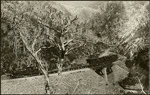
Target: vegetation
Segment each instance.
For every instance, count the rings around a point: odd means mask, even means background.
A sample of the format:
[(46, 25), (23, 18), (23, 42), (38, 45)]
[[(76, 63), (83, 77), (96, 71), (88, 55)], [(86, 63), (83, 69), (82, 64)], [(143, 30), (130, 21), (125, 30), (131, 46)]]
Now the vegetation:
[[(61, 75), (62, 69), (70, 65), (73, 60), (83, 57), (88, 57), (91, 55), (97, 56), (96, 55), (100, 54), (107, 49), (118, 54), (124, 55), (128, 58), (126, 62), (129, 68), (133, 71), (133, 67), (143, 66), (143, 64), (148, 67), (148, 60), (145, 61), (141, 55), (141, 53), (148, 59), (148, 49), (150, 37), (149, 38), (150, 18), (150, 3), (147, 1), (121, 2), (123, 1), (107, 2), (102, 2), (103, 4), (96, 2), (97, 4), (92, 3), (89, 7), (94, 8), (95, 11), (91, 13), (88, 10), (88, 14), (93, 14), (86, 18), (87, 12), (85, 11), (76, 15), (72, 15), (65, 7), (60, 5), (55, 2), (41, 1), (1, 1), (1, 65), (1, 74), (10, 74), (13, 78), (28, 75), (32, 76), (37, 75), (43, 73), (45, 77), (45, 87), (46, 93), (53, 93), (53, 89), (49, 86), (50, 82), (48, 72), (54, 69), (58, 68), (58, 74)], [(144, 50), (146, 53), (142, 53)]]

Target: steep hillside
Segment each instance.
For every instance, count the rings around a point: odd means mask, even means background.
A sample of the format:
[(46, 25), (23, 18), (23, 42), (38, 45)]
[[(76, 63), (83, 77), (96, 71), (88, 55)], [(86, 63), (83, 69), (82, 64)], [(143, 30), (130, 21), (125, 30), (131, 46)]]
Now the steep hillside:
[(147, 9), (147, 6), (149, 6), (149, 2), (124, 2), (125, 8), (126, 8), (125, 12), (126, 10), (127, 21), (124, 23), (123, 24), (121, 28), (120, 26), (121, 32), (117, 34), (123, 39), (124, 39), (124, 43), (128, 43), (128, 44), (125, 48), (125, 54), (129, 53), (131, 50), (133, 54), (132, 55), (140, 49), (142, 49), (147, 46), (149, 42), (148, 42), (147, 38), (148, 40), (149, 23), (150, 19), (149, 17), (149, 13)]
[(68, 2), (62, 1), (58, 1), (55, 3), (58, 3), (62, 5), (73, 15), (78, 15), (80, 21), (82, 21), (90, 19), (93, 15), (94, 14), (100, 11), (96, 8), (91, 7), (95, 4), (95, 1), (72, 1)]

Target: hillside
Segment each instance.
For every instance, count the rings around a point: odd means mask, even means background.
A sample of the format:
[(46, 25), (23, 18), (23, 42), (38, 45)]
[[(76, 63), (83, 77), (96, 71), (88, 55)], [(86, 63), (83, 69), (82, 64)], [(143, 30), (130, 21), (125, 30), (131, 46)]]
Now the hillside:
[[(87, 68), (87, 69), (72, 71), (68, 73), (63, 72), (62, 76), (57, 76), (57, 74), (54, 74), (50, 75), (50, 84), (54, 89), (55, 90), (54, 93), (57, 94), (67, 94), (65, 93), (72, 94), (117, 94), (121, 92), (119, 91), (123, 89), (117, 84), (113, 85), (113, 75), (115, 76), (114, 82), (115, 81), (117, 82), (122, 79), (126, 76), (128, 72), (117, 66), (115, 66), (113, 67), (114, 73), (115, 74), (111, 74), (108, 76), (110, 84), (107, 87), (104, 78), (95, 73), (93, 70)], [(38, 94), (42, 94), (44, 93), (44, 89), (43, 84), (44, 83), (43, 76), (34, 76), (36, 77), (20, 78), (19, 79), (3, 80), (1, 83), (1, 94)], [(79, 79), (80, 81), (79, 86), (78, 83)], [(77, 89), (76, 87), (77, 85)]]
[[(57, 94), (121, 94), (120, 90), (126, 91), (127, 90), (132, 93), (148, 93), (149, 83), (149, 64), (148, 66), (149, 58), (149, 44), (150, 38), (149, 34), (150, 30), (150, 2), (146, 1), (1, 1), (2, 5), (1, 10), (1, 35), (2, 40), (1, 53), (2, 54), (1, 61), (1, 86), (2, 94), (44, 94), (44, 93), (48, 94), (52, 93)], [(109, 73), (108, 79), (111, 84), (107, 85), (107, 77), (102, 75), (106, 75), (106, 72)]]
[[(67, 9), (72, 15), (78, 15), (81, 21), (82, 19), (83, 21), (91, 18), (94, 14), (103, 12), (105, 8), (107, 3), (111, 3), (111, 2), (115, 3), (114, 2), (118, 3), (121, 1), (107, 1), (109, 2), (101, 1), (81, 1), (83, 2), (79, 1), (68, 1), (70, 2), (66, 1), (68, 2), (64, 1), (54, 1), (57, 3), (61, 5)], [(135, 17), (132, 15), (135, 15), (142, 14), (140, 15), (144, 14), (137, 11), (140, 10), (140, 8), (144, 6), (145, 3), (149, 3), (145, 1), (139, 1), (141, 2), (136, 1), (130, 2), (132, 1), (126, 1), (124, 2), (123, 2), (126, 9), (127, 14), (130, 19), (131, 16)], [(135, 14), (133, 13), (136, 12)], [(130, 10), (131, 9), (133, 10)]]
[(78, 16), (80, 21), (84, 21), (91, 18), (95, 13), (99, 12), (100, 11), (96, 8), (91, 7), (91, 4), (92, 6), (95, 5), (95, 1), (81, 1), (83, 2), (79, 1), (81, 2), (77, 1), (72, 1), (68, 2), (67, 0), (67, 2), (63, 1), (58, 1), (55, 3), (58, 3), (63, 6), (73, 15), (77, 15)]

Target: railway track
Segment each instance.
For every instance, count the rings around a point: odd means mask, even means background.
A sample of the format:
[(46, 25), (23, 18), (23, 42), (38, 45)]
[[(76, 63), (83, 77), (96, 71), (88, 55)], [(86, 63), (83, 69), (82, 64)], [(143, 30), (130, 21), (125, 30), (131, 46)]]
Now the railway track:
[[(62, 69), (62, 73), (63, 72), (71, 71), (78, 70), (86, 68), (89, 68), (94, 70), (98, 73), (101, 75), (103, 75), (102, 69), (105, 67), (107, 68), (108, 74), (112, 72), (111, 67), (114, 65), (112, 64), (108, 65), (104, 64), (98, 65), (99, 64), (91, 66), (90, 65), (86, 65), (82, 66), (84, 65), (80, 66), (79, 66), (67, 68)], [(54, 69), (54, 70), (48, 72), (49, 74), (53, 74), (58, 72), (58, 69)], [(101, 73), (99, 73), (99, 72), (100, 72)]]
[[(102, 76), (104, 75), (102, 71), (103, 68), (106, 68), (107, 72), (107, 74), (110, 74), (112, 71), (111, 67), (114, 65), (112, 63), (116, 61), (117, 59), (118, 61), (118, 55), (114, 54), (112, 54), (108, 56), (103, 56), (99, 58), (94, 58), (86, 59), (86, 60), (88, 64), (82, 65), (76, 65), (72, 67), (63, 68), (62, 71), (63, 72), (71, 71), (76, 70), (84, 69), (85, 68), (89, 68), (95, 70), (96, 73)], [(42, 73), (40, 73), (37, 71), (33, 72), (31, 72), (31, 76), (38, 75), (42, 75)], [(48, 72), (50, 74), (57, 73), (58, 71), (58, 69), (54, 69)], [(14, 73), (15, 77), (13, 75), (12, 78), (14, 78), (23, 77), (18, 74), (20, 73)], [(23, 75), (28, 76), (28, 72), (22, 72), (21, 75)]]
[[(62, 69), (62, 72), (75, 70), (85, 68), (90, 68), (94, 70), (96, 70), (94, 71), (100, 75), (104, 75), (102, 71), (103, 68), (106, 68), (107, 72), (107, 74), (110, 74), (112, 71), (111, 67), (114, 65), (112, 63), (118, 60), (118, 55), (114, 54), (110, 54), (112, 55), (102, 56), (99, 58), (91, 58), (86, 60), (88, 64), (79, 66), (69, 67), (71, 68), (66, 68)], [(58, 69), (55, 69), (51, 71), (50, 70), (49, 74), (56, 73), (57, 73)]]

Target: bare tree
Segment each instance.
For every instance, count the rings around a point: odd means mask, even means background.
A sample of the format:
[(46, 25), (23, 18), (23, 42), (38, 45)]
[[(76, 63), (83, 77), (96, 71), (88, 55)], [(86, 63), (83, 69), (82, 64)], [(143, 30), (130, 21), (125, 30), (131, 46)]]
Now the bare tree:
[[(58, 48), (57, 62), (58, 74), (60, 75), (62, 71), (62, 67), (64, 62), (64, 57), (68, 54), (74, 49), (79, 47), (82, 46), (82, 42), (81, 44), (80, 41), (76, 40), (75, 37), (66, 37), (69, 35), (75, 34), (77, 32), (78, 24), (75, 23), (76, 20), (77, 22), (77, 16), (76, 16), (72, 19), (66, 14), (54, 8), (49, 4), (41, 3), (38, 2), (37, 5), (33, 3), (37, 3), (35, 2), (19, 2), (14, 3), (10, 2), (10, 6), (11, 5), (13, 10), (9, 10), (8, 8), (7, 12), (11, 12), (10, 13), (12, 24), (12, 26), (11, 26), (14, 33), (18, 33), (20, 36), (20, 37), (26, 48), (29, 52), (34, 58), (37, 62), (40, 68), (44, 75), (45, 83), (45, 90), (47, 94), (53, 93), (53, 90), (51, 86), (50, 87), (50, 82), (48, 72), (48, 62), (44, 61), (39, 54), (44, 48), (49, 48), (49, 50), (51, 46), (47, 47), (43, 46), (37, 46), (38, 43), (42, 43), (40, 42), (42, 41), (38, 40), (46, 34), (48, 38), (48, 40), (54, 44), (56, 48)], [(71, 43), (75, 43), (76, 41), (80, 44), (78, 45), (75, 46), (77, 47), (73, 47), (69, 44)], [(39, 10), (37, 12), (36, 7), (38, 7), (38, 4), (41, 4), (42, 7), (39, 6)], [(43, 7), (46, 7), (44, 6), (48, 6), (46, 10)], [(45, 40), (45, 39), (46, 38), (42, 39)]]
[[(21, 28), (23, 27), (17, 27), (21, 25), (20, 24), (23, 19), (23, 13), (21, 18), (22, 19), (20, 19), (15, 16), (13, 21), (14, 25), (12, 26), (14, 29), (15, 31), (15, 28), (20, 28), (18, 31), (23, 42), (25, 46), (30, 53), (35, 59), (39, 65), (39, 66), (43, 73), (45, 77), (45, 90), (47, 94), (53, 93), (53, 89), (50, 87), (50, 83), (47, 66), (46, 65), (46, 69), (42, 63), (42, 61), (38, 55), (38, 52), (42, 49), (40, 48), (37, 50), (34, 49), (35, 45), (37, 42), (37, 40), (41, 35), (43, 31), (39, 28), (39, 30), (35, 37), (34, 38), (33, 42), (31, 43), (27, 36), (28, 35), (27, 31), (24, 31), (26, 30)], [(14, 33), (16, 32), (14, 31), (13, 31)], [(47, 64), (46, 61), (45, 64)], [(43, 46), (42, 48), (44, 48)]]
[(71, 20), (67, 19), (66, 19), (68, 23), (66, 25), (63, 19), (62, 17), (61, 19), (62, 25), (61, 29), (58, 29), (54, 27), (46, 25), (43, 21), (42, 23), (42, 20), (38, 19), (38, 22), (42, 25), (54, 31), (55, 33), (53, 38), (50, 38), (53, 42), (55, 45), (55, 46), (59, 48), (60, 54), (58, 56), (57, 69), (58, 67), (58, 74), (60, 75), (62, 71), (62, 67), (64, 62), (64, 57), (68, 54), (69, 54), (70, 51), (83, 45), (84, 44), (80, 44), (80, 45), (76, 47), (71, 47), (70, 49), (69, 44), (76, 41), (73, 40), (75, 39), (71, 39), (71, 38), (67, 40), (65, 40), (65, 35), (69, 34), (67, 33), (72, 33), (72, 30), (71, 32), (69, 31), (70, 27), (73, 23), (74, 22), (77, 20), (77, 16), (74, 16), (76, 17)]
[[(43, 20), (41, 16), (38, 15), (34, 16), (30, 16), (25, 13), (27, 12), (22, 12), (20, 18), (17, 17), (20, 15), (16, 14), (16, 15), (14, 18), (14, 23), (15, 23), (13, 27), (17, 27), (18, 29), (18, 33), (19, 33), (22, 40), (27, 49), (30, 53), (35, 59), (39, 65), (39, 66), (43, 73), (45, 77), (45, 90), (47, 94), (53, 93), (53, 89), (50, 86), (50, 82), (48, 72), (48, 64), (47, 62), (42, 60), (40, 55), (37, 55), (45, 48), (49, 48), (52, 46), (48, 47), (42, 46), (38, 48), (35, 45), (40, 41), (39, 39), (44, 33), (46, 29), (50, 29), (49, 30), (50, 33), (46, 34), (48, 38), (49, 41), (53, 42), (53, 43), (58, 50), (57, 61), (58, 74), (60, 75), (62, 71), (62, 67), (64, 62), (64, 58), (68, 53), (69, 55), (70, 51), (81, 46), (82, 46), (82, 44), (78, 45), (79, 46), (73, 47), (69, 46), (70, 43), (77, 42), (73, 39), (75, 38), (68, 37), (66, 40), (66, 35), (76, 33), (77, 31), (77, 26), (79, 25), (75, 24), (75, 22), (77, 20), (77, 16), (76, 16), (72, 19), (69, 17), (68, 17), (60, 11), (56, 11), (55, 9), (51, 7), (52, 10), (48, 12), (48, 18), (45, 19), (47, 20)], [(32, 37), (29, 30), (30, 27), (34, 29), (35, 32)], [(26, 21), (26, 19), (28, 19), (31, 21)], [(49, 34), (52, 33), (53, 35)], [(80, 42), (79, 40), (78, 42)]]

